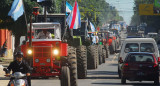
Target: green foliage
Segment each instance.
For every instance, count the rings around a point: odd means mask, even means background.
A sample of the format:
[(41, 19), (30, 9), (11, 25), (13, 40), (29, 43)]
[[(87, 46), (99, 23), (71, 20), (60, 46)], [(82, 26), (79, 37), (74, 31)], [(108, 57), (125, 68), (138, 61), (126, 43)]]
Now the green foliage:
[[(111, 20), (123, 20), (123, 18), (119, 16), (118, 11), (115, 9), (111, 9), (109, 3), (108, 3), (104, 0), (77, 0), (79, 7), (81, 15), (81, 19), (84, 20), (82, 19), (87, 19), (87, 17), (89, 21), (93, 22), (93, 24), (97, 26), (101, 26), (104, 22), (107, 22)], [(60, 10), (62, 3), (60, 3), (64, 0), (55, 0), (56, 6), (56, 11), (57, 13), (61, 12), (61, 8)], [(75, 0), (65, 0), (68, 1), (73, 7), (74, 5)]]
[[(104, 0), (77, 0), (78, 2), (82, 20), (88, 18), (88, 20), (92, 22), (95, 26), (100, 26), (105, 22), (107, 22), (111, 20), (122, 20), (124, 19), (120, 16), (119, 15), (117, 10), (112, 7)], [(12, 30), (13, 34), (16, 35), (16, 34), (20, 35), (24, 35), (26, 33), (27, 29), (24, 15), (20, 17), (17, 21), (13, 21), (13, 20), (9, 15), (8, 17), (8, 12), (10, 11), (13, 0), (1, 0), (0, 3), (0, 29), (5, 28)], [(25, 10), (28, 24), (30, 20), (30, 16), (32, 15), (32, 9), (37, 6), (41, 8), (44, 4), (40, 3), (35, 2), (37, 1), (31, 0), (23, 0), (24, 2)], [(49, 13), (60, 13), (65, 9), (61, 8), (64, 7), (65, 0), (52, 0), (48, 0), (50, 1), (50, 5), (47, 10), (48, 10)], [(67, 1), (73, 6), (74, 6), (74, 4), (75, 0), (66, 0)]]
[(159, 23), (160, 19), (160, 17), (158, 16), (153, 15), (151, 16), (140, 16), (139, 13), (139, 9), (138, 11), (139, 7), (139, 4), (153, 4), (154, 2), (154, 0), (135, 0), (134, 15), (132, 17), (131, 24), (129, 25), (139, 25), (141, 23), (147, 23), (147, 26), (150, 26), (154, 28), (157, 28), (157, 30), (160, 29), (159, 27), (160, 27)]
[[(8, 17), (8, 12), (10, 11), (13, 0), (12, 1), (10, 0), (1, 0), (0, 5), (0, 13), (1, 11), (0, 15), (0, 19), (1, 21), (0, 25), (0, 29), (4, 29), (5, 28), (11, 30), (13, 33), (13, 35), (24, 35), (26, 33), (27, 29), (26, 25), (25, 16), (23, 15), (20, 17), (19, 17), (17, 21), (13, 21), (13, 20), (9, 15)], [(31, 0), (23, 0), (26, 14), (27, 20), (28, 23), (30, 19), (29, 19), (32, 14), (32, 11), (33, 7), (37, 6), (39, 5), (34, 2), (29, 1)]]

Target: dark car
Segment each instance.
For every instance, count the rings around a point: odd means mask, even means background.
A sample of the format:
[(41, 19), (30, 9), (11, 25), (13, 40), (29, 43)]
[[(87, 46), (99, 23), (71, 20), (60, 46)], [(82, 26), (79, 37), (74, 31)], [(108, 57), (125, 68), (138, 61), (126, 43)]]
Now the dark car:
[(159, 68), (158, 63), (154, 55), (155, 54), (149, 53), (144, 53), (140, 52), (138, 53), (129, 53), (124, 61), (123, 60), (119, 61), (122, 63), (122, 67), (121, 67), (122, 69), (121, 76), (122, 74), (121, 79), (121, 83), (124, 84), (126, 83), (126, 80), (135, 81), (154, 81), (154, 84), (158, 85), (159, 83)]

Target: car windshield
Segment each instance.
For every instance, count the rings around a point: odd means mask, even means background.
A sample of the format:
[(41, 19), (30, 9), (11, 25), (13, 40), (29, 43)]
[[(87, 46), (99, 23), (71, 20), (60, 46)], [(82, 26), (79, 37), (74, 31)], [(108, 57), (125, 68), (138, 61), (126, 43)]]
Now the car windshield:
[(140, 51), (143, 52), (148, 52), (153, 53), (155, 51), (154, 48), (153, 44), (151, 43), (141, 43), (140, 47)]
[(139, 48), (138, 43), (128, 43), (127, 45), (126, 43), (125, 49), (129, 49), (129, 52), (138, 52), (139, 50)]
[(131, 54), (129, 55), (128, 55), (125, 62), (154, 62), (154, 57), (152, 55), (148, 54)]

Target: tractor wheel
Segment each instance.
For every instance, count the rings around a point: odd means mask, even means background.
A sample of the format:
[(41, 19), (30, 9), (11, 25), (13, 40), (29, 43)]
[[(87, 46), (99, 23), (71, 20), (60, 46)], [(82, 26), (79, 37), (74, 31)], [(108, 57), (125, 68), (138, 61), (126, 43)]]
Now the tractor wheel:
[(110, 54), (114, 54), (115, 52), (115, 44), (113, 40), (112, 43), (109, 47), (110, 53)]
[(97, 65), (96, 62), (97, 64), (96, 59), (97, 59), (96, 56), (97, 55), (96, 52), (97, 52), (95, 46), (91, 45), (87, 47), (87, 68), (90, 69), (96, 69), (97, 67)]
[(61, 71), (61, 86), (70, 86), (70, 72), (68, 67), (66, 66), (62, 66)]
[(106, 58), (109, 58), (110, 54), (109, 47), (107, 43), (106, 45)]
[(99, 59), (99, 65), (103, 64), (102, 63), (103, 57), (103, 51), (102, 50), (103, 46), (102, 45), (98, 45), (98, 49)]
[(77, 48), (77, 67), (78, 77), (79, 79), (83, 79), (86, 78), (87, 74), (87, 51), (86, 46), (82, 46), (84, 45), (80, 46)]
[(96, 59), (96, 69), (98, 66), (100, 61), (99, 60), (99, 54), (98, 49), (98, 45), (92, 45), (94, 49), (95, 52), (94, 55)]
[(102, 63), (105, 63), (106, 53), (106, 49), (104, 47), (102, 50), (103, 53), (102, 58)]
[(70, 72), (70, 80), (71, 86), (77, 86), (77, 62), (76, 53), (76, 49), (70, 46), (68, 48), (68, 52), (69, 58), (68, 56), (68, 61)]

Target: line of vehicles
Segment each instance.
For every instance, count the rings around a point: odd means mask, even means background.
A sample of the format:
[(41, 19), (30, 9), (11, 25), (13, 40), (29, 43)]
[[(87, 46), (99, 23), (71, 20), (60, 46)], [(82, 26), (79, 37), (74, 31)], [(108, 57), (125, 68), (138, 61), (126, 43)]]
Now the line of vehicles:
[(159, 85), (159, 62), (160, 64), (159, 50), (157, 44), (157, 42), (152, 38), (143, 38), (135, 36), (136, 37), (127, 37), (122, 44), (121, 49), (122, 50), (116, 52), (119, 52), (118, 61), (118, 74), (120, 79), (121, 77), (121, 82), (122, 84), (126, 84), (126, 80), (135, 81), (154, 81), (154, 82), (155, 85)]
[[(24, 58), (29, 64), (33, 69), (31, 75), (34, 78), (42, 78), (55, 77), (59, 77), (59, 78), (61, 82), (61, 86), (77, 86), (77, 78), (82, 79), (86, 78), (87, 74), (87, 69), (94, 69), (98, 68), (98, 65), (102, 65), (101, 64), (106, 62), (105, 59), (109, 57), (110, 54), (114, 54), (118, 48), (120, 44), (120, 39), (118, 30), (115, 29), (110, 31), (106, 30), (102, 30), (98, 32), (88, 32), (89, 28), (88, 21), (86, 20), (81, 21), (82, 27), (76, 30), (68, 29), (68, 27), (66, 27), (65, 14), (48, 14), (47, 17), (47, 22), (43, 22), (44, 20), (44, 15), (38, 15), (37, 20), (39, 22), (31, 23), (29, 24), (30, 30), (28, 30), (28, 32), (27, 36), (28, 40), (23, 41), (23, 43), (21, 46), (21, 50), (24, 54)], [(50, 39), (38, 39), (37, 36), (40, 31), (44, 30), (44, 29), (52, 33), (52, 38)], [(93, 43), (92, 38), (93, 40), (94, 36), (98, 37), (97, 43)], [(20, 77), (23, 74), (17, 73), (20, 75), (15, 76), (19, 81), (18, 76)]]

